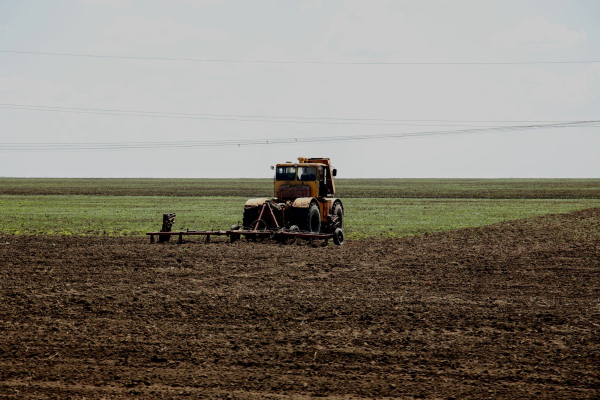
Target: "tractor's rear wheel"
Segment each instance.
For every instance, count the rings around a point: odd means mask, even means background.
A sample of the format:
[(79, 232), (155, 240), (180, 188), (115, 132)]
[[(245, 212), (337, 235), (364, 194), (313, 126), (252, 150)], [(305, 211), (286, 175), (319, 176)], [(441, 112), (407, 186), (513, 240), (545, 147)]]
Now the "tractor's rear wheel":
[(316, 203), (312, 203), (308, 208), (299, 208), (294, 210), (294, 224), (298, 226), (301, 231), (305, 231), (319, 233), (321, 229), (321, 217), (320, 213), (319, 208)]
[(259, 215), (259, 208), (257, 207), (253, 207), (251, 208), (246, 208), (244, 209), (242, 225), (245, 228), (250, 228), (254, 222), (258, 219)]

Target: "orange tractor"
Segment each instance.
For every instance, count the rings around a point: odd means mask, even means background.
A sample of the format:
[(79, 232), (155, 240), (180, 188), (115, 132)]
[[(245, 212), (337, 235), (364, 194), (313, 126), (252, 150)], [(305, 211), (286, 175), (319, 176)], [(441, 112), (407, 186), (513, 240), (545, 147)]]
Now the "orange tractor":
[(198, 231), (170, 232), (176, 214), (163, 214), (163, 229), (159, 232), (149, 232), (152, 243), (156, 235), (160, 241), (165, 241), (174, 235), (179, 235), (179, 242), (186, 235), (205, 235), (208, 242), (211, 236), (227, 235), (232, 243), (242, 236), (252, 240), (268, 237), (287, 243), (293, 242), (297, 239), (314, 240), (322, 239), (326, 245), (331, 238), (339, 246), (344, 242), (343, 228), (344, 210), (341, 200), (335, 197), (335, 187), (334, 180), (337, 170), (332, 167), (329, 158), (298, 158), (298, 162), (288, 162), (275, 165), (274, 198), (258, 198), (247, 200), (244, 209), (242, 226), (235, 225), (228, 231)]
[(245, 205), (243, 220), (243, 228), (248, 229), (265, 229), (279, 226), (301, 231), (319, 233), (333, 233), (335, 229), (343, 227), (343, 206), (340, 199), (335, 198), (335, 187), (334, 180), (337, 170), (332, 168), (329, 159), (323, 158), (298, 158), (298, 163), (288, 162), (274, 166), (275, 173), (274, 198), (260, 198), (248, 200)]

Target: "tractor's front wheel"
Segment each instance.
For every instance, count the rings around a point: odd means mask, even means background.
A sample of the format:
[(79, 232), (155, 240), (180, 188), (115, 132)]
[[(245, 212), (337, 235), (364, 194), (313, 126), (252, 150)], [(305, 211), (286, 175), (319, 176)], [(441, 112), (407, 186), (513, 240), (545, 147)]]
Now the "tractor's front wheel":
[(303, 208), (295, 209), (294, 216), (295, 216), (294, 221), (295, 225), (297, 225), (301, 231), (306, 231), (310, 232), (319, 233), (321, 229), (321, 217), (320, 213), (319, 208), (316, 203), (312, 203), (308, 208)]

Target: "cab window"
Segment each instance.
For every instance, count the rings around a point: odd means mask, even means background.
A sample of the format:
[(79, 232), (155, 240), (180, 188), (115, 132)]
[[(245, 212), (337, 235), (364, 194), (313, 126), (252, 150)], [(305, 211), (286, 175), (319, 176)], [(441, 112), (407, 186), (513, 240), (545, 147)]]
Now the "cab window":
[(316, 167), (299, 167), (298, 170), (298, 179), (301, 181), (315, 181), (317, 177), (316, 176)]
[(276, 180), (284, 180), (288, 181), (295, 180), (296, 172), (296, 168), (292, 166), (278, 166), (276, 170)]

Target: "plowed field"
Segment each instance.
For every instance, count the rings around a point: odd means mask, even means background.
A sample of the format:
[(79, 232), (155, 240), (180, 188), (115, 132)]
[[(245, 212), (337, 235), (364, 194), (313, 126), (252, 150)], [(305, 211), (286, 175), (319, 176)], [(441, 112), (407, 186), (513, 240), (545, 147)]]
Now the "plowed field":
[(541, 398), (599, 398), (600, 392), (600, 208), (457, 231), (392, 240), (352, 241), (341, 247), (238, 242), (150, 244), (146, 238), (0, 236), (0, 398), (179, 398), (183, 397), (260, 398), (331, 396), (338, 397), (462, 398), (466, 397)]

